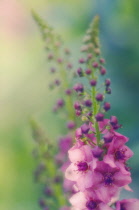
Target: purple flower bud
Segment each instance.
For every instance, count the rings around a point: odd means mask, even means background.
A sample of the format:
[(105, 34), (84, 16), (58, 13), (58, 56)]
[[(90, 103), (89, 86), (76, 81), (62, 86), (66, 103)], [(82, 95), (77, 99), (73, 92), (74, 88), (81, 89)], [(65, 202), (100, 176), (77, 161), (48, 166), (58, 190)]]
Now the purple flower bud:
[(83, 134), (87, 134), (89, 132), (90, 128), (88, 124), (84, 124), (81, 126), (81, 130)]
[(53, 67), (50, 69), (51, 73), (55, 73), (56, 71), (57, 70)]
[(95, 117), (97, 121), (103, 121), (104, 117), (104, 114), (102, 113), (98, 113)]
[(44, 194), (48, 196), (51, 196), (52, 194), (52, 189), (47, 187), (44, 189)]
[(96, 86), (97, 82), (97, 81), (93, 79), (94, 80), (90, 80), (90, 85), (92, 86)]
[(111, 88), (110, 87), (106, 87), (106, 92), (107, 94), (111, 94)]
[(73, 89), (77, 92), (83, 92), (84, 91), (84, 87), (83, 84), (79, 83), (78, 83), (74, 85)]
[(60, 176), (56, 176), (54, 179), (55, 184), (56, 183), (60, 183), (61, 181), (61, 177)]
[(112, 133), (108, 133), (103, 136), (105, 143), (110, 143), (112, 140), (114, 136)]
[(44, 210), (48, 210), (50, 209), (46, 206), (46, 207), (42, 209)]
[(97, 158), (101, 158), (103, 151), (100, 147), (97, 146), (93, 148), (92, 152), (94, 157)]
[(105, 82), (105, 84), (107, 87), (110, 86), (111, 82), (110, 79), (106, 79)]
[(57, 61), (58, 63), (62, 63), (63, 62), (62, 58), (58, 58)]
[(105, 63), (105, 59), (104, 58), (100, 58), (100, 63), (103, 63), (101, 64)]
[(79, 102), (77, 100), (74, 104), (74, 108), (77, 110), (81, 110), (81, 106)]
[(116, 116), (112, 116), (111, 115), (110, 120), (111, 125), (116, 125), (118, 122), (118, 120)]
[(78, 76), (82, 77), (83, 75), (83, 73), (82, 68), (78, 68), (77, 71)]
[(92, 73), (91, 69), (86, 69), (85, 73), (88, 75), (90, 75)]
[(70, 63), (68, 63), (67, 66), (68, 69), (72, 69), (73, 65)]
[(76, 110), (76, 116), (80, 116), (82, 114), (81, 110)]
[(95, 62), (91, 65), (95, 68), (99, 68), (97, 67), (99, 66), (97, 62)]
[(59, 108), (63, 107), (65, 103), (63, 99), (58, 99), (57, 104), (57, 105)]
[(80, 58), (79, 61), (80, 64), (82, 64), (86, 62), (84, 58)]
[(91, 111), (87, 113), (87, 116), (90, 117), (92, 116), (92, 112)]
[(106, 69), (105, 68), (101, 68), (100, 70), (100, 74), (103, 75), (107, 74), (106, 73)]
[(88, 99), (89, 100), (85, 100), (84, 104), (86, 105), (84, 106), (91, 107), (92, 105), (92, 101)]
[(118, 124), (114, 125), (112, 125), (113, 129), (116, 130), (122, 127), (122, 125)]
[(45, 207), (46, 203), (45, 205), (45, 200), (44, 199), (40, 199), (39, 202), (40, 207)]
[(103, 94), (99, 93), (96, 95), (96, 100), (99, 101), (103, 101)]
[(67, 128), (70, 130), (74, 129), (75, 127), (75, 122), (73, 121), (69, 121), (67, 124)]
[(57, 79), (54, 81), (55, 85), (59, 86), (60, 84), (60, 80)]
[(106, 102), (105, 102), (103, 106), (104, 110), (107, 111), (111, 108), (111, 107), (110, 103)]
[(70, 89), (66, 89), (68, 90), (65, 90), (66, 95), (71, 95), (72, 94), (72, 90)]

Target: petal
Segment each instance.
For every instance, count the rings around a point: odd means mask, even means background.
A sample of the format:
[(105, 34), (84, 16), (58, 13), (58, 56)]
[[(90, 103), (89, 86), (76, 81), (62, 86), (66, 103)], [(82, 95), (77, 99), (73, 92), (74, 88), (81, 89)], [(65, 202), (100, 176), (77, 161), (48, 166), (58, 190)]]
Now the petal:
[(132, 181), (131, 177), (128, 175), (120, 173), (122, 172), (119, 172), (115, 173), (114, 177), (115, 181), (114, 179), (114, 184), (119, 187), (121, 187), (128, 184)]
[(84, 161), (85, 159), (85, 155), (82, 151), (81, 149), (73, 149), (69, 150), (68, 154), (69, 152), (69, 158), (71, 162), (73, 162)]
[(84, 152), (86, 157), (86, 161), (89, 162), (93, 159), (93, 156), (92, 151), (90, 147), (91, 146), (85, 145), (81, 148), (85, 151)]
[(79, 192), (79, 193), (74, 194), (69, 200), (71, 204), (75, 207), (83, 209), (84, 208), (85, 208), (86, 201), (87, 201), (83, 192)]
[(115, 164), (113, 155), (108, 155), (104, 156), (104, 157), (103, 161), (108, 164), (108, 165), (112, 167), (116, 167), (116, 164)]
[(98, 210), (114, 210), (112, 208), (107, 205), (103, 203), (99, 204), (99, 206)]
[(75, 181), (79, 178), (81, 174), (77, 171), (77, 166), (73, 163), (71, 163), (69, 167), (66, 169), (65, 174), (66, 179), (73, 181)]

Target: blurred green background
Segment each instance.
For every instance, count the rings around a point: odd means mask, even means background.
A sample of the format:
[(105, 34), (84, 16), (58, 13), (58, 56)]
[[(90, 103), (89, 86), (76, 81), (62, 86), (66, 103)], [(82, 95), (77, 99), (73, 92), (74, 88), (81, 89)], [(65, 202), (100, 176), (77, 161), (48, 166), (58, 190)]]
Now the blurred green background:
[[(84, 33), (88, 26), (94, 15), (99, 14), (101, 18), (100, 30), (102, 35), (100, 35), (103, 54), (107, 62), (108, 75), (112, 81), (112, 88), (113, 92), (112, 96), (108, 98), (112, 105), (112, 109), (111, 114), (118, 116), (119, 120), (123, 126), (122, 133), (130, 138), (129, 146), (134, 150), (135, 154), (129, 164), (132, 168), (133, 180), (132, 186), (134, 189), (134, 193), (128, 193), (125, 197), (135, 197), (139, 198), (139, 160), (138, 156), (139, 150), (139, 125), (138, 121), (139, 115), (139, 22), (139, 0), (85, 0), (37, 0), (1, 0), (0, 3), (0, 93), (0, 116), (1, 120), (0, 127), (0, 209), (5, 210), (38, 210), (37, 201), (40, 194), (40, 188), (33, 182), (32, 174), (35, 167), (35, 162), (32, 156), (32, 150), (34, 146), (29, 125), (29, 120), (32, 115), (41, 121), (50, 138), (57, 134), (60, 129), (56, 125), (56, 121), (51, 113), (51, 105), (56, 95), (49, 92), (47, 87), (49, 82), (49, 75), (47, 70), (46, 59), (44, 52), (43, 45), (38, 29), (31, 16), (30, 11), (33, 8), (55, 28), (57, 33), (61, 34), (66, 43), (73, 50), (73, 55), (79, 58), (79, 50)], [(77, 61), (73, 59), (73, 64)], [(52, 102), (49, 101), (51, 96)]]

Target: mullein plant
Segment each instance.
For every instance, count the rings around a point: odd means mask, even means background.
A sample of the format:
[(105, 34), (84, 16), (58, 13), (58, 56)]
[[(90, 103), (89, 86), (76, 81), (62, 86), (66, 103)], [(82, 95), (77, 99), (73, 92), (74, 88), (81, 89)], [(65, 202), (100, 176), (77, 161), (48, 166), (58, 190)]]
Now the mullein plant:
[(81, 83), (75, 84), (73, 88), (77, 94), (78, 100), (75, 105), (74, 108), (81, 118), (83, 124), (75, 131), (75, 142), (68, 152), (70, 163), (66, 169), (65, 174), (66, 179), (68, 179), (73, 182), (75, 193), (71, 196), (69, 200), (72, 206), (68, 209), (77, 210), (132, 210), (139, 210), (139, 199), (129, 199), (119, 200), (120, 193), (122, 189), (133, 191), (128, 185), (132, 182), (130, 169), (127, 162), (132, 157), (133, 153), (126, 145), (128, 138), (117, 131), (121, 127), (116, 116), (110, 116), (109, 118), (105, 118), (105, 116), (111, 107), (110, 103), (106, 100), (106, 95), (111, 93), (111, 81), (106, 76), (105, 61), (101, 54), (99, 41), (98, 37), (99, 31), (98, 32), (99, 17), (96, 16), (85, 36), (81, 50), (83, 53), (83, 57), (79, 59), (79, 63), (83, 65), (78, 71), (78, 76), (87, 78), (88, 86)]
[[(41, 165), (36, 172), (45, 170), (44, 183), (48, 185), (46, 191), (48, 190), (50, 194), (46, 194), (45, 201), (40, 199), (40, 204), (43, 209), (82, 210), (113, 210), (139, 210), (139, 200), (135, 199), (129, 199), (119, 200), (120, 192), (123, 189), (133, 191), (128, 185), (132, 182), (130, 169), (127, 162), (134, 153), (125, 145), (129, 138), (116, 131), (121, 127), (116, 116), (104, 117), (111, 108), (110, 103), (105, 100), (107, 94), (111, 94), (111, 81), (106, 76), (105, 60), (101, 56), (98, 25), (99, 25), (99, 17), (96, 16), (87, 31), (81, 48), (82, 56), (79, 60), (79, 67), (76, 73), (79, 77), (83, 77), (86, 83), (82, 83), (80, 79), (71, 89), (70, 78), (72, 65), (69, 61), (69, 50), (65, 49), (63, 54), (63, 45), (60, 37), (56, 35), (51, 27), (43, 21), (37, 14), (33, 12), (34, 18), (38, 24), (43, 38), (46, 44), (47, 57), (50, 64), (50, 71), (53, 76), (53, 81), (50, 85), (51, 89), (59, 87), (61, 95), (53, 109), (55, 113), (60, 112), (65, 114), (65, 125), (69, 130), (66, 135), (61, 138), (58, 145), (59, 151), (56, 156), (54, 165), (53, 156), (56, 154), (55, 149), (47, 149), (55, 147), (50, 142), (45, 140), (38, 148), (43, 151), (42, 155), (39, 162), (44, 158), (45, 165), (49, 161), (53, 164), (49, 167)], [(54, 174), (57, 174), (59, 166), (65, 174), (65, 190), (61, 196), (62, 190), (57, 190), (54, 183), (49, 180), (54, 180)], [(65, 197), (65, 191), (69, 191), (71, 195), (69, 199), (71, 206), (66, 206)], [(75, 130), (77, 126), (77, 117), (81, 126)], [(53, 196), (51, 201), (48, 199), (52, 192)], [(77, 100), (73, 100), (75, 94)], [(53, 153), (49, 154), (50, 150)], [(66, 159), (69, 155), (69, 160)]]
[[(43, 186), (43, 195), (39, 202), (40, 207), (44, 210), (51, 209), (64, 209), (67, 204), (66, 193), (69, 194), (72, 190), (73, 185), (71, 181), (65, 179), (62, 186), (62, 179), (61, 174), (59, 168), (64, 171), (68, 163), (65, 164), (68, 158), (67, 153), (72, 144), (75, 137), (74, 135), (76, 126), (78, 124), (77, 120), (75, 116), (76, 114), (73, 108), (74, 91), (72, 88), (72, 80), (76, 75), (73, 70), (73, 66), (70, 60), (71, 54), (70, 50), (67, 48), (65, 48), (60, 36), (56, 34), (51, 26), (39, 16), (36, 12), (32, 11), (33, 18), (39, 27), (45, 46), (45, 50), (47, 59), (47, 66), (52, 77), (52, 81), (49, 85), (50, 91), (56, 90), (59, 97), (56, 101), (54, 106), (51, 111), (54, 112), (54, 115), (60, 115), (64, 120), (64, 129), (63, 133), (59, 133), (59, 138), (57, 141), (49, 140), (44, 133), (39, 125), (35, 120), (31, 120), (32, 131), (33, 133), (33, 137), (36, 143), (36, 147), (32, 154), (36, 157), (37, 167), (34, 173), (35, 180), (40, 183), (41, 186)], [(55, 202), (51, 201), (55, 200)]]

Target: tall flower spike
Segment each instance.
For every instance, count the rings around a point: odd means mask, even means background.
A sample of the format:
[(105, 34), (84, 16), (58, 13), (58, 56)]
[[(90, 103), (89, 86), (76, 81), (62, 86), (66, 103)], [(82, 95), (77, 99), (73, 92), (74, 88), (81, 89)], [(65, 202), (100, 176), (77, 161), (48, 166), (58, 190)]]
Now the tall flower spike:
[[(79, 83), (75, 84), (74, 89), (77, 93), (79, 101), (74, 104), (75, 109), (81, 111), (79, 116), (84, 123), (76, 130), (76, 144), (68, 151), (69, 155), (70, 163), (65, 173), (66, 178), (75, 182), (77, 193), (70, 198), (70, 202), (73, 206), (73, 209), (84, 210), (94, 209), (95, 210), (114, 209), (110, 207), (116, 202), (116, 210), (128, 210), (128, 203), (135, 210), (137, 210), (139, 200), (129, 200), (117, 201), (121, 190), (123, 188), (127, 190), (132, 191), (128, 185), (132, 181), (130, 172), (127, 167), (127, 162), (134, 153), (125, 145), (128, 140), (128, 138), (115, 131), (116, 130), (121, 127), (116, 116), (111, 116), (110, 119), (105, 119), (105, 115), (111, 107), (110, 103), (105, 101), (106, 93), (111, 94), (110, 84), (111, 84), (110, 80), (104, 78), (104, 82), (100, 85), (99, 77), (105, 76), (106, 70), (104, 66), (105, 61), (101, 56), (100, 46), (98, 37), (99, 29), (98, 31), (99, 17), (96, 15), (83, 41), (84, 43), (81, 49), (85, 56), (81, 60), (86, 60), (85, 64), (86, 66), (84, 71), (82, 67), (82, 76), (87, 77), (89, 85), (86, 88), (86, 85)], [(82, 92), (78, 87), (83, 87)], [(89, 69), (89, 74), (85, 72)], [(87, 90), (89, 86), (91, 90)], [(92, 113), (89, 116), (88, 113)], [(90, 105), (88, 106), (88, 101)]]

